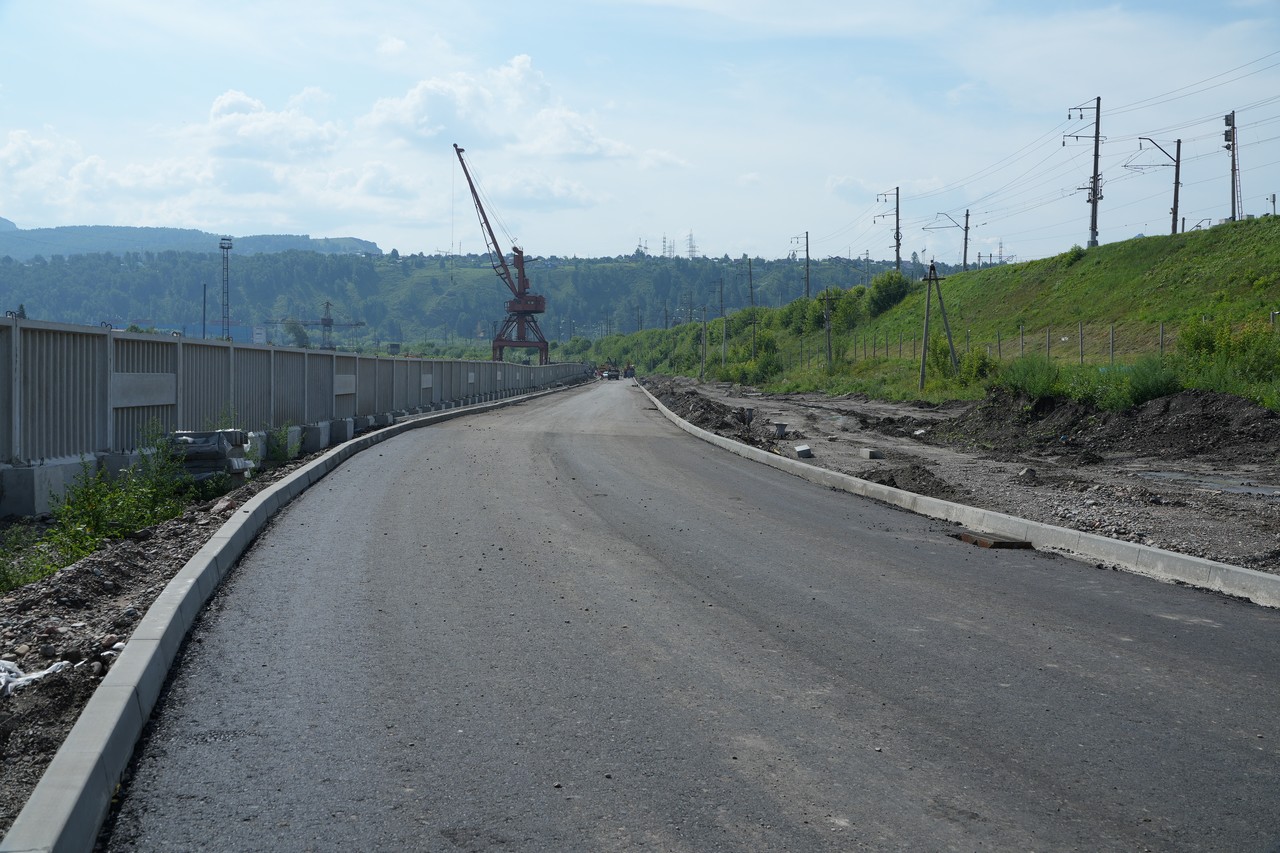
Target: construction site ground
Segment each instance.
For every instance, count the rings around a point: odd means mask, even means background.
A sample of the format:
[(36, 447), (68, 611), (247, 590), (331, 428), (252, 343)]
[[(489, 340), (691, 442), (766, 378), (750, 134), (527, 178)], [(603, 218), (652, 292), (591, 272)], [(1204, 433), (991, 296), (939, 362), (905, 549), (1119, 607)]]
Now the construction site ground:
[[(1024, 518), (1271, 573), (1280, 573), (1280, 415), (1238, 397), (1190, 390), (1158, 399), (1125, 413), (1107, 412), (1066, 400), (1045, 400), (1034, 405), (998, 391), (981, 401), (940, 404), (882, 402), (855, 395), (766, 394), (749, 387), (652, 376), (641, 381), (674, 413), (704, 429), (796, 459), (796, 446), (807, 445), (813, 454), (806, 462), (897, 488)], [(865, 459), (864, 450), (878, 450), (884, 458)], [(786, 423), (784, 437), (777, 439), (777, 423)], [(745, 423), (745, 409), (754, 409), (751, 424)]]

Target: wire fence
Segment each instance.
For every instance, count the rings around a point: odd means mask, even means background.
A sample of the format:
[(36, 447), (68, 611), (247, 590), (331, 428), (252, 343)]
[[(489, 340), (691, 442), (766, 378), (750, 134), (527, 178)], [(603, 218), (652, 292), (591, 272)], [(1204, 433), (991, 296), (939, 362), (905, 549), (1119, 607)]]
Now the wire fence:
[[(958, 356), (974, 351), (982, 352), (999, 362), (1027, 356), (1045, 357), (1059, 363), (1102, 365), (1131, 362), (1145, 355), (1164, 355), (1176, 349), (1177, 327), (1163, 323), (1080, 323), (1073, 325), (1030, 328), (1021, 325), (976, 336), (970, 329), (951, 329), (952, 343)], [(901, 330), (851, 332), (841, 346), (833, 350), (833, 358), (856, 361), (880, 358), (918, 359), (920, 355), (920, 334)], [(946, 334), (940, 323), (930, 336)]]

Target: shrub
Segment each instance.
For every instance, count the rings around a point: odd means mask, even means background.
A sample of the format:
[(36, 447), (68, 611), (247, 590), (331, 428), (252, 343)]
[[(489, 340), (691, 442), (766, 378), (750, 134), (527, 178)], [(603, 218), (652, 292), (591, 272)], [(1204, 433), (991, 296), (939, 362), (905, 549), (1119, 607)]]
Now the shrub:
[(997, 375), (1001, 368), (1000, 362), (983, 350), (979, 349), (974, 349), (963, 354), (960, 359), (960, 379), (966, 383), (981, 383)]
[(88, 460), (82, 460), (80, 473), (63, 495), (53, 500), (52, 523), (47, 532), (35, 542), (30, 536), (13, 541), (11, 532), (1, 551), (13, 551), (2, 564), (8, 566), (0, 583), (25, 583), (51, 573), (94, 552), (104, 540), (122, 537), (178, 515), (193, 494), (193, 482), (170, 444), (153, 426), (137, 464), (112, 479)]
[(874, 277), (867, 301), (868, 314), (872, 317), (878, 316), (898, 304), (906, 297), (910, 290), (910, 282), (900, 271), (892, 270), (878, 274)]
[(1140, 405), (1151, 400), (1179, 392), (1184, 386), (1177, 370), (1157, 356), (1147, 356), (1135, 363), (1128, 374), (1129, 398), (1128, 405), (1133, 406)]
[(1017, 394), (1022, 394), (1034, 402), (1053, 395), (1059, 391), (1058, 385), (1060, 376), (1058, 367), (1047, 359), (1036, 356), (1024, 356), (1009, 362), (1001, 371), (996, 380), (995, 384)]
[(265, 461), (277, 465), (285, 463), (296, 456), (300, 448), (300, 441), (295, 440), (291, 441), (289, 437), (291, 424), (286, 422), (268, 432), (266, 446)]

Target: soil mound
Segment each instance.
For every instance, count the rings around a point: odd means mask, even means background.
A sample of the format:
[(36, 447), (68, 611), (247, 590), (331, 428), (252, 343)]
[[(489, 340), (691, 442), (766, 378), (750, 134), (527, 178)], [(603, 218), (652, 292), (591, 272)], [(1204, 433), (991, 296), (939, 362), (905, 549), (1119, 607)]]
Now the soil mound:
[[(1063, 398), (1044, 398), (1034, 403), (996, 389), (979, 405), (920, 436), (923, 440), (948, 442), (989, 450), (1016, 452), (1047, 452), (1081, 456), (1081, 462), (1115, 453), (1160, 457), (1201, 457), (1228, 462), (1259, 456), (1259, 452), (1280, 447), (1280, 416), (1245, 399), (1228, 394), (1194, 390), (1158, 398), (1126, 412), (1111, 412)], [(874, 425), (878, 429), (902, 429), (917, 425), (900, 423)]]
[[(681, 386), (671, 381), (646, 381), (645, 384), (649, 391), (671, 411), (693, 425), (755, 447), (772, 450), (775, 442), (753, 421), (749, 422), (746, 407), (733, 407), (707, 397), (694, 388)], [(793, 438), (801, 437), (798, 432), (792, 431), (788, 435)]]
[(926, 496), (960, 503), (970, 493), (938, 477), (926, 467), (918, 462), (891, 468), (879, 468), (857, 474), (861, 479)]

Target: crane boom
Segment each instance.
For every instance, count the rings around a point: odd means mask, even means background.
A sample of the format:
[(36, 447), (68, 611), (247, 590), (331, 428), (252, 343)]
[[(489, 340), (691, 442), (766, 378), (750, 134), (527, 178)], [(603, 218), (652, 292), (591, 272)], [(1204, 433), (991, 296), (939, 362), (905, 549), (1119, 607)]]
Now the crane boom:
[[(491, 262), (497, 274), (511, 290), (514, 295), (519, 296), (520, 290), (512, 275), (485, 211), (475, 184), (463, 156), (464, 149), (454, 143), (454, 148), (468, 185), (480, 222), (487, 249), (491, 257)], [(515, 252), (520, 252), (518, 248), (513, 247)]]
[(536, 315), (545, 312), (545, 296), (529, 293), (529, 282), (525, 271), (523, 250), (518, 246), (512, 246), (514, 276), (499, 245), (463, 155), (464, 149), (454, 143), (454, 148), (468, 185), (480, 222), (494, 271), (510, 290), (514, 298), (506, 302), (507, 316), (500, 331), (495, 336), (492, 343), (494, 361), (501, 361), (506, 346), (539, 350), (539, 364), (549, 364), (548, 344), (539, 327)]

